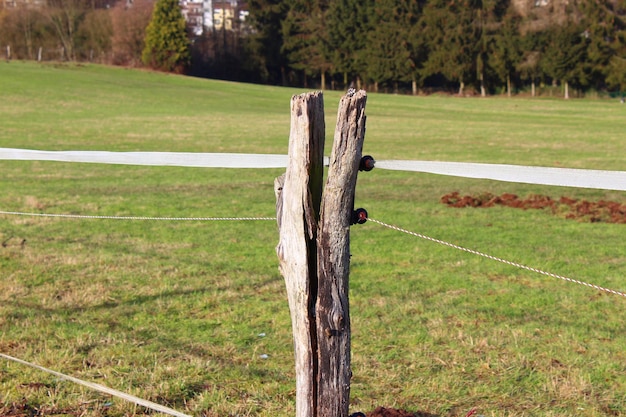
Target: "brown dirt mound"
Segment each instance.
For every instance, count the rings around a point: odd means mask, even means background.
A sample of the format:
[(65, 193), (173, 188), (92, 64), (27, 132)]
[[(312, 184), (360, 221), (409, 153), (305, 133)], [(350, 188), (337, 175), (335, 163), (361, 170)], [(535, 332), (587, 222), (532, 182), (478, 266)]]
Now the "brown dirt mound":
[(565, 197), (555, 200), (548, 196), (538, 195), (531, 195), (523, 199), (514, 194), (505, 193), (499, 196), (488, 193), (461, 196), (459, 192), (452, 192), (441, 197), (441, 203), (457, 208), (471, 207), (484, 208), (493, 207), (497, 205), (523, 209), (551, 209), (554, 214), (561, 215), (568, 219), (590, 222), (601, 222), (626, 224), (626, 204), (602, 200), (596, 202)]

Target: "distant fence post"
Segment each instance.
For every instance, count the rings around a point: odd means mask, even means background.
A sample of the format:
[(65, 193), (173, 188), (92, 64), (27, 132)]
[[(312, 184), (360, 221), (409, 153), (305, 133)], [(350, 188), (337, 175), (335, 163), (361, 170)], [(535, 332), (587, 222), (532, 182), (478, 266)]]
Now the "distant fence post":
[(296, 368), (296, 417), (347, 417), (349, 410), (350, 380), (350, 323), (348, 299), (349, 253), (349, 231), (352, 221), (355, 184), (361, 158), (365, 127), (366, 92), (361, 91), (341, 97), (337, 123), (326, 185), (323, 191), (324, 109), (322, 92), (316, 92), (294, 96), (291, 101), (291, 128), (289, 142), (289, 158), (286, 173), (275, 180), (276, 205), (279, 234), (277, 250), (281, 273), (285, 279), (292, 322)]

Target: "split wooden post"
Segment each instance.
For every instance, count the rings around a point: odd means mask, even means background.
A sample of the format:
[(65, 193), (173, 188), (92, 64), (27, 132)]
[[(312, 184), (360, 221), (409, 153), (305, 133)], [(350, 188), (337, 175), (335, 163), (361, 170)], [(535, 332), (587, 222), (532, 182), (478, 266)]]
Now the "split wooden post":
[(277, 250), (281, 272), (285, 279), (292, 322), (296, 367), (296, 417), (348, 417), (351, 372), (350, 367), (350, 324), (348, 294), (350, 249), (349, 231), (354, 207), (355, 188), (364, 139), (366, 92), (360, 91), (346, 94), (340, 102), (326, 185), (322, 191), (323, 173), (324, 126), (323, 97), (321, 92), (309, 93), (293, 97), (291, 103), (291, 129), (289, 143), (289, 160), (286, 173), (275, 181), (279, 235)]
[(279, 240), (276, 250), (280, 263), (280, 270), (285, 280), (291, 317), (294, 342), (296, 378), (296, 417), (316, 417), (317, 377), (317, 345), (315, 327), (315, 305), (317, 293), (316, 243), (323, 179), (324, 123), (323, 98), (322, 93), (309, 93), (292, 97), (291, 104), (291, 128), (289, 140), (288, 163), (286, 173), (275, 180), (275, 186)]
[(343, 96), (339, 105), (334, 141), (329, 163), (328, 176), (323, 192), (317, 243), (318, 281), (318, 294), (316, 306), (316, 318), (318, 341), (319, 379), (318, 394), (318, 416), (331, 417), (347, 417), (349, 408), (350, 382), (352, 375), (350, 364), (350, 338), (351, 332), (349, 310), (350, 229), (354, 204), (356, 180), (362, 155), (366, 118), (365, 113), (366, 95), (364, 90), (352, 94)]

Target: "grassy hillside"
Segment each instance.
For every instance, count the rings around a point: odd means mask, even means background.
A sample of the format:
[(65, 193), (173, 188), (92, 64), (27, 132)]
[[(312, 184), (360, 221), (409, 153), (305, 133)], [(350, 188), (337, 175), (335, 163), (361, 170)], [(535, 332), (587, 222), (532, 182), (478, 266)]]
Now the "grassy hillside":
[[(275, 252), (277, 233), (275, 222), (186, 222), (56, 219), (2, 215), (0, 227), (0, 352), (201, 416), (294, 416), (294, 372), (288, 306)], [(352, 228), (351, 300), (353, 369), (352, 410), (369, 411), (380, 405), (447, 416), (464, 415), (475, 406), (485, 416), (626, 416), (626, 327), (623, 316), (626, 300), (451, 249), (370, 223)], [(0, 67), (0, 146), (52, 150), (92, 150), (286, 153), (289, 128), (289, 99), (298, 90), (229, 83), (99, 66), (41, 66), (33, 63), (1, 62)], [(409, 97), (369, 94), (365, 151), (380, 159), (423, 159), (524, 164), (624, 170), (625, 107), (616, 101), (542, 100), (491, 98)], [(421, 174), (376, 170), (360, 174), (356, 202), (379, 220), (528, 265), (625, 291), (626, 249), (623, 243), (624, 225), (573, 221), (547, 210), (483, 209), (452, 209), (438, 202), (448, 192), (536, 194), (626, 203), (625, 193), (503, 183)], [(273, 180), (282, 170), (240, 170), (124, 166), (0, 160), (0, 210), (129, 216), (224, 217), (274, 215)], [(104, 416), (144, 415), (147, 410), (0, 359), (0, 412)], [(326, 92), (327, 145), (330, 149), (339, 92)]]

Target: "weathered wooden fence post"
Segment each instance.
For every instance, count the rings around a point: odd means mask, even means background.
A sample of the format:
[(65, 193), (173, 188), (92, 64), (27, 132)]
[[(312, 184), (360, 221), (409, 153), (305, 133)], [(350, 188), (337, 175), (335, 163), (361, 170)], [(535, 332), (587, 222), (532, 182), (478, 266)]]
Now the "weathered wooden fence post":
[(316, 417), (317, 380), (317, 345), (315, 327), (315, 305), (317, 293), (316, 241), (323, 180), (324, 122), (323, 96), (320, 92), (293, 96), (291, 102), (291, 128), (289, 140), (288, 163), (286, 173), (275, 180), (275, 189), (277, 201), (277, 216), (279, 228), (279, 242), (276, 249), (280, 264), (280, 270), (285, 280), (291, 317), (294, 341), (296, 376), (296, 416), (301, 417)]
[(318, 342), (319, 377), (318, 396), (318, 415), (326, 417), (348, 417), (351, 373), (350, 365), (350, 322), (348, 294), (349, 290), (350, 236), (349, 231), (353, 215), (356, 180), (362, 155), (366, 118), (365, 114), (366, 94), (362, 91), (346, 95), (341, 99), (338, 112), (333, 146), (329, 162), (328, 177), (323, 192), (318, 233), (317, 257), (318, 267), (318, 291), (316, 307), (316, 318)]
[(324, 118), (323, 97), (321, 92), (309, 93), (293, 97), (291, 103), (291, 128), (289, 142), (289, 160), (286, 173), (275, 181), (279, 235), (277, 250), (281, 271), (286, 283), (293, 330), (296, 368), (296, 417), (347, 417), (349, 410), (350, 378), (350, 324), (348, 294), (349, 262), (350, 258), (349, 233), (354, 207), (354, 194), (365, 131), (365, 113), (366, 95), (364, 91), (349, 93), (341, 98), (326, 185), (322, 193), (323, 174)]

